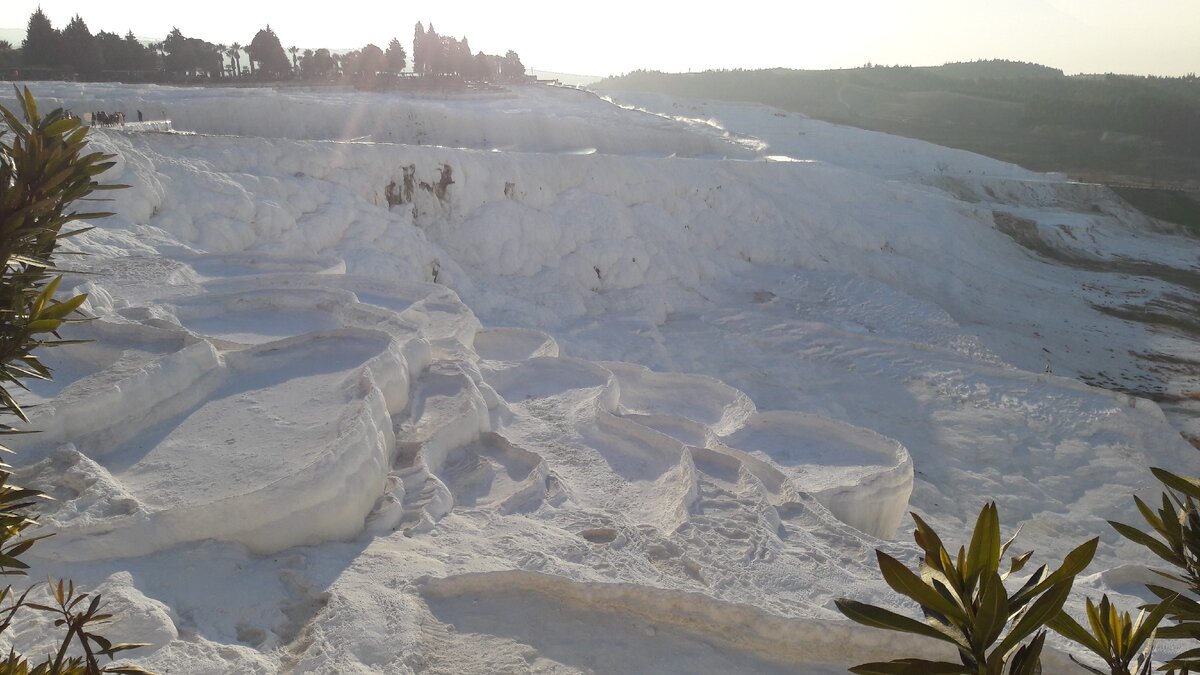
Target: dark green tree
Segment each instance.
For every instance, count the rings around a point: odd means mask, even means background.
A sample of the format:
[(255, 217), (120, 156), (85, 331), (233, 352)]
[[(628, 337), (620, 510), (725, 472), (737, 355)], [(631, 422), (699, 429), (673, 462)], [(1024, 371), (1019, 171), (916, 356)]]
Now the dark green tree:
[(241, 73), (241, 44), (236, 42), (229, 46), (229, 52), (228, 54), (231, 60), (231, 66), (235, 77), (240, 77)]
[(365, 79), (373, 78), (379, 72), (388, 70), (388, 61), (383, 51), (377, 46), (373, 44), (368, 44), (360, 51), (359, 58), (359, 62), (357, 68), (359, 76)]
[(22, 44), (23, 63), (27, 66), (54, 67), (62, 64), (59, 48), (60, 35), (40, 7), (30, 17), (28, 24), (26, 37)]
[(407, 64), (407, 55), (404, 48), (397, 38), (393, 38), (389, 43), (388, 47), (385, 53), (388, 71), (397, 74), (403, 72)]
[(211, 79), (220, 79), (224, 71), (224, 63), (223, 48), (219, 45), (194, 38), (189, 38), (197, 54), (197, 72), (203, 74)]
[(421, 22), (417, 22), (414, 30), (413, 53), (413, 69), (415, 73), (422, 74), (426, 73), (427, 56), (426, 58), (427, 49), (425, 43), (425, 31)]
[(341, 71), (343, 76), (350, 77), (357, 77), (361, 75), (360, 62), (361, 50), (352, 50), (345, 53), (340, 56)]
[(228, 72), (225, 63), (225, 59), (227, 51), (227, 45), (221, 43), (217, 44), (207, 43), (211, 48), (215, 55), (209, 57), (216, 69), (210, 76), (218, 78), (224, 77)]
[(432, 54), (432, 68), (435, 73), (441, 75), (448, 75), (453, 73), (455, 69), (454, 64), (454, 56), (458, 49), (458, 40), (452, 37), (439, 35), (436, 40)]
[(329, 50), (324, 48), (320, 48), (313, 53), (312, 64), (312, 71), (315, 77), (329, 77), (335, 75), (337, 70), (337, 64)]
[(76, 14), (63, 30), (60, 37), (60, 50), (64, 65), (68, 66), (81, 75), (93, 77), (104, 69), (104, 56), (100, 45), (90, 31), (81, 16)]
[(169, 34), (162, 44), (164, 53), (164, 67), (168, 73), (187, 76), (194, 75), (200, 66), (201, 56), (197, 50), (195, 42), (183, 35), (180, 29), (176, 27)]
[(165, 56), (163, 52), (163, 42), (153, 42), (147, 47), (152, 56), (155, 70), (161, 71), (165, 71)]
[(251, 73), (255, 72), (255, 63), (263, 77), (276, 78), (291, 72), (290, 62), (280, 40), (269, 26), (257, 32), (247, 50), (251, 63)]
[(312, 79), (314, 76), (313, 65), (313, 61), (315, 54), (312, 49), (304, 49), (298, 60), (298, 75), (304, 79)]
[(167, 72), (177, 76), (219, 78), (224, 68), (224, 61), (222, 51), (219, 46), (199, 39), (184, 36), (178, 28), (174, 28), (162, 44), (165, 53), (164, 64)]
[(160, 58), (157, 52), (142, 44), (132, 32), (128, 31), (124, 37), (125, 50), (124, 55), (126, 62), (126, 69), (148, 71), (161, 69)]
[(496, 57), (486, 54), (481, 51), (474, 56), (473, 77), (478, 80), (490, 82), (496, 80), (499, 74), (499, 61)]
[(466, 78), (470, 78), (473, 71), (473, 59), (468, 40), (465, 36), (462, 40), (455, 43), (451, 60), (454, 72), (461, 77)]
[(438, 35), (433, 25), (431, 23), (426, 32), (423, 40), (425, 65), (425, 72), (428, 74), (442, 74), (445, 60), (444, 56), (445, 50), (445, 39)]
[(504, 77), (508, 79), (517, 80), (524, 77), (526, 70), (524, 65), (522, 64), (519, 56), (515, 51), (509, 50), (506, 54), (501, 65), (501, 72)]
[(0, 40), (0, 68), (12, 68), (20, 65), (21, 54), (19, 50), (14, 48), (10, 42), (4, 40)]
[(125, 56), (126, 47), (123, 39), (116, 34), (100, 30), (94, 37), (95, 42), (100, 52), (103, 65), (106, 70), (134, 70), (129, 66)]
[(186, 74), (193, 70), (197, 59), (188, 47), (187, 40), (178, 27), (174, 27), (162, 43), (164, 67), (167, 72), (173, 74)]

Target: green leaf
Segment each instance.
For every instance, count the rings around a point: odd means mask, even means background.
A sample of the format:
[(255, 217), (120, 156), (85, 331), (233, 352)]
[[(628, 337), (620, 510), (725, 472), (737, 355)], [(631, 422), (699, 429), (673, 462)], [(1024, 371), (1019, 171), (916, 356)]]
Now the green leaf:
[(955, 568), (946, 549), (935, 531), (915, 513), (910, 513), (915, 523), (914, 538), (916, 542), (926, 553), (925, 560), (928, 565), (941, 572), (946, 578), (955, 594), (961, 597), (965, 594), (964, 582), (959, 570)]
[(119, 643), (114, 645), (110, 645), (105, 648), (102, 653), (107, 656), (111, 656), (119, 652), (142, 648), (150, 645), (150, 643)]
[(84, 212), (80, 213), (72, 213), (69, 217), (73, 220), (79, 220), (102, 219), (116, 214), (113, 212)]
[(81, 125), (81, 126), (70, 133), (65, 140), (65, 143), (69, 145), (75, 145), (81, 142), (88, 132), (87, 128)]
[(25, 489), (12, 485), (8, 485), (0, 490), (0, 504), (6, 504), (28, 498), (32, 498), (44, 496), (44, 493), (34, 489)]
[(24, 109), (29, 120), (30, 124), (36, 124), (40, 119), (36, 102), (29, 88), (27, 86), (23, 88), (23, 101)]
[(1100, 538), (1096, 537), (1086, 542), (1069, 553), (1059, 568), (1036, 584), (1031, 587), (1024, 587), (1013, 596), (1010, 605), (1010, 613), (1013, 613), (1035, 596), (1044, 592), (1051, 587), (1066, 579), (1073, 579), (1077, 574), (1085, 569), (1094, 556)]
[(1178, 564), (1182, 562), (1178, 555), (1167, 546), (1155, 538), (1131, 526), (1114, 521), (1108, 521), (1111, 527), (1124, 537), (1147, 548), (1157, 556), (1173, 564)]
[(943, 596), (900, 562), (883, 552), (876, 550), (878, 562), (884, 581), (895, 591), (915, 601), (923, 607), (931, 609), (939, 614), (955, 619), (961, 622), (966, 622), (966, 615), (963, 609)]
[(43, 319), (62, 320), (75, 311), (87, 300), (87, 294), (81, 294), (55, 304), (43, 310), (39, 316), (39, 319)]
[(1146, 616), (1129, 639), (1131, 647), (1130, 655), (1139, 651), (1144, 643), (1151, 639), (1158, 626), (1172, 606), (1173, 598), (1160, 603), (1152, 609), (1150, 613)]
[(11, 254), (8, 261), (25, 265), (43, 267), (49, 267), (50, 265), (49, 261), (23, 254)]
[(0, 403), (6, 408), (8, 412), (15, 415), (28, 424), (29, 420), (25, 414), (21, 407), (6, 390), (0, 387)]
[(1111, 651), (1112, 638), (1111, 631), (1105, 618), (1098, 607), (1092, 601), (1090, 597), (1088, 597), (1085, 604), (1087, 617), (1093, 634), (1104, 649), (1106, 653)]
[(1007, 608), (1007, 593), (1002, 580), (994, 570), (988, 575), (980, 577), (980, 586), (979, 605), (975, 614), (975, 627), (972, 644), (976, 652), (982, 652), (995, 641), (1003, 630), (1009, 619)]
[(1200, 626), (1190, 623), (1161, 627), (1158, 629), (1157, 634), (1160, 639), (1170, 640), (1173, 639), (1183, 639), (1200, 640)]
[(917, 659), (899, 659), (889, 662), (869, 663), (850, 668), (849, 671), (858, 675), (972, 675), (975, 671), (963, 665), (949, 662), (940, 662)]
[[(1001, 549), (999, 557), (1006, 555), (1010, 547), (1014, 543), (1022, 528), (1018, 527), (1011, 537), (1004, 543)], [(1033, 552), (1029, 552), (1030, 555)]]
[(837, 608), (848, 618), (857, 623), (868, 626), (877, 628), (921, 635), (967, 648), (954, 638), (923, 622), (877, 607), (856, 601), (843, 598), (835, 601)]
[(1025, 566), (1033, 554), (1033, 551), (1028, 551), (1011, 559), (1011, 563), (1009, 571), (1004, 576), (1006, 579), (1008, 575), (1019, 573)]
[(1146, 587), (1155, 595), (1163, 601), (1173, 598), (1171, 609), (1172, 612), (1183, 615), (1190, 615), (1200, 618), (1200, 604), (1194, 600), (1178, 593), (1179, 592), (1154, 584), (1147, 584)]
[(27, 324), (26, 329), (30, 334), (35, 334), (53, 332), (59, 329), (63, 323), (61, 320), (46, 319), (38, 319)]
[(1007, 653), (1028, 636), (1044, 625), (1052, 618), (1059, 613), (1069, 594), (1074, 580), (1074, 573), (1068, 577), (1053, 585), (1030, 606), (996, 648), (1000, 653)]
[(1041, 675), (1040, 655), (1043, 649), (1046, 634), (1043, 630), (1027, 644), (1016, 651), (1012, 658), (1009, 671), (1010, 675)]
[(77, 120), (71, 119), (62, 119), (46, 127), (44, 133), (50, 136), (60, 136), (76, 127), (81, 123)]
[[(60, 232), (58, 236), (61, 240), (79, 235), (95, 229), (92, 225), (65, 232)], [(64, 252), (59, 255), (68, 255)], [(75, 271), (77, 274), (82, 272)]]
[(928, 554), (946, 550), (935, 531), (930, 527), (915, 513), (910, 514), (914, 520), (916, 527), (914, 531), (914, 539), (919, 546)]
[(1160, 482), (1171, 488), (1194, 498), (1200, 499), (1200, 479), (1180, 476), (1161, 468), (1151, 468), (1151, 471)]
[(1103, 658), (1107, 658), (1107, 651), (1097, 639), (1064, 611), (1061, 611), (1047, 623), (1047, 627), (1066, 638), (1084, 647)]
[(962, 572), (968, 587), (972, 586), (981, 576), (986, 576), (997, 571), (999, 566), (1001, 544), (998, 512), (994, 502), (989, 502), (980, 511), (966, 557), (966, 565)]
[(1169, 539), (1170, 535), (1161, 520), (1148, 505), (1135, 494), (1133, 498), (1140, 513), (1150, 526), (1165, 538)]
[(13, 557), (4, 554), (0, 554), (0, 567), (23, 570), (29, 568), (29, 565)]

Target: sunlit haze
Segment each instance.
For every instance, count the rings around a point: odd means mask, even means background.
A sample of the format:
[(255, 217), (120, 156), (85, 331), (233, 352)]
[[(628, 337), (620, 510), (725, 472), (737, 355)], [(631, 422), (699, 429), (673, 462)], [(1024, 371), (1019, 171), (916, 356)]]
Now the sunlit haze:
[(935, 65), (950, 61), (998, 58), (1038, 62), (1067, 71), (1178, 75), (1200, 70), (1200, 53), (1194, 38), (1200, 31), (1200, 12), (1191, 0), (1007, 0), (1001, 3), (923, 0), (902, 3), (868, 0), (819, 3), (754, 0), (731, 4), (610, 0), (587, 11), (582, 3), (542, 2), (480, 2), (476, 0), (422, 4), (355, 0), (306, 6), (295, 2), (210, 0), (203, 3), (85, 3), (74, 0), (6, 0), (0, 8), (0, 28), (23, 28), (39, 3), (57, 28), (79, 13), (92, 31), (133, 32), (141, 37), (161, 39), (175, 25), (187, 35), (218, 43), (248, 43), (258, 29), (269, 23), (285, 46), (355, 48), (370, 42), (383, 45), (394, 36), (409, 45), (416, 21), (433, 24), (441, 35), (467, 36), (473, 49), (498, 54), (514, 48), (531, 68), (602, 76), (641, 68), (677, 71), (729, 68), (785, 67), (811, 69), (854, 67), (865, 63)]

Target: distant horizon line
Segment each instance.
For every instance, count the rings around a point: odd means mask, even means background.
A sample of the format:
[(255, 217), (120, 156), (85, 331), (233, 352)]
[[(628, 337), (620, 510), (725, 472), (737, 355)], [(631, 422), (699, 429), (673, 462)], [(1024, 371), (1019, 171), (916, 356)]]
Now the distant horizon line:
[[(669, 75), (677, 75), (740, 70), (748, 71), (785, 70), (822, 72), (865, 69), (867, 64), (821, 68), (808, 68), (782, 65), (749, 67), (740, 66), (707, 67), (698, 69), (672, 70), (649, 67), (641, 67), (626, 71), (609, 73), (604, 75), (572, 72), (565, 70), (527, 66), (531, 70), (536, 70), (547, 74), (562, 75), (577, 78), (593, 78), (597, 80), (613, 77), (622, 77), (638, 71), (657, 72)], [(1060, 70), (1066, 77), (1083, 76), (1098, 76), (1111, 75), (1137, 77), (1183, 78), (1200, 74), (1200, 70), (1186, 74), (1172, 75), (1144, 72), (1088, 71), (1069, 72), (1056, 66), (1035, 62), (993, 57), (970, 60), (945, 61), (939, 64), (891, 64), (867, 62), (877, 67), (888, 68), (935, 68), (948, 65), (996, 61), (1027, 64)], [(371, 41), (357, 47), (300, 47), (300, 49), (327, 49), (332, 53), (344, 53), (360, 49)], [(25, 33), (27, 29), (16, 27), (0, 27), (0, 33)], [(154, 43), (160, 40), (134, 35), (142, 43)], [(21, 44), (17, 43), (12, 46), (18, 49)]]
[[(1062, 72), (1064, 77), (1091, 76), (1102, 76), (1111, 75), (1128, 77), (1183, 78), (1200, 76), (1200, 68), (1193, 72), (1176, 75), (1170, 75), (1155, 73), (1107, 71), (1088, 71), (1068, 72), (1064, 69), (1049, 65), (1035, 62), (1025, 62), (1008, 59), (978, 59), (974, 60), (947, 61), (936, 65), (890, 64), (872, 63), (873, 68), (937, 68), (953, 65), (1002, 61), (1010, 63), (1021, 63), (1048, 68)], [(701, 74), (707, 72), (745, 71), (788, 70), (803, 72), (829, 72), (867, 69), (868, 65), (864, 65), (820, 68), (803, 68), (788, 66), (745, 67), (739, 66), (715, 68), (691, 69), (684, 71), (663, 70), (655, 68), (640, 68), (622, 73), (599, 77), (619, 77), (638, 72), (656, 72), (667, 75)]]

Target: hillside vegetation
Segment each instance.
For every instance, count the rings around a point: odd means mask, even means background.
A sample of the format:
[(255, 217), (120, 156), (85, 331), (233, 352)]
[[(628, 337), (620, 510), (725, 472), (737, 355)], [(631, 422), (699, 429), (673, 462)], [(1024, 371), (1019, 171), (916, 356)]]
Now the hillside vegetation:
[(762, 103), (827, 121), (917, 138), (984, 154), (1042, 171), (1061, 171), (1086, 180), (1143, 187), (1200, 189), (1200, 93), (1200, 80), (1194, 76), (1167, 78), (1113, 75), (1064, 75), (1062, 71), (1041, 65), (1004, 61), (983, 61), (930, 67), (865, 67), (845, 70), (807, 71), (780, 69), (750, 71), (738, 70), (680, 74), (640, 71), (596, 83), (598, 89), (647, 91), (677, 96)]

